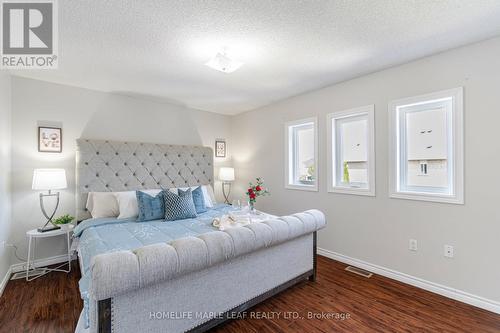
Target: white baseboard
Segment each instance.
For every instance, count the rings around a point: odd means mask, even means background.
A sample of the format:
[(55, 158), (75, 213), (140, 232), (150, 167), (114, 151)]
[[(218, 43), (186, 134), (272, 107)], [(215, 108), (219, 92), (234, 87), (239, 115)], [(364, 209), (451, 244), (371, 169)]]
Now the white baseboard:
[(1, 297), (6, 286), (8, 282), (9, 281), (12, 274), (12, 268), (10, 267), (3, 278), (1, 283), (0, 286), (0, 297)]
[[(38, 259), (33, 262), (34, 267), (38, 268), (61, 263), (66, 262), (68, 259), (67, 253), (63, 255), (60, 255), (46, 258)], [(11, 266), (11, 272), (14, 273), (20, 272), (26, 270), (26, 262), (20, 262), (22, 263), (15, 264)], [(72, 259), (73, 260), (76, 258), (73, 254)]]
[[(25, 261), (20, 263), (11, 265), (9, 269), (6, 273), (1, 282), (0, 287), (0, 297), (1, 297), (6, 286), (12, 274), (26, 270), (26, 265)], [(61, 255), (35, 260), (33, 263), (34, 266), (38, 268), (61, 263), (67, 261), (67, 255)], [(72, 255), (72, 260), (76, 259), (76, 255)]]
[(449, 298), (500, 314), (500, 302), (494, 301), (456, 289), (442, 285), (419, 278), (381, 266), (373, 264), (318, 247), (317, 252), (320, 255), (345, 263), (349, 265), (355, 266), (374, 273), (435, 293)]

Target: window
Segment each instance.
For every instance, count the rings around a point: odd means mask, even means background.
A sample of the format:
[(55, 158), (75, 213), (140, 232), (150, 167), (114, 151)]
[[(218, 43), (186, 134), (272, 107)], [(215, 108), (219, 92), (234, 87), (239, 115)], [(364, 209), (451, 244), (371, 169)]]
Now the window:
[(370, 105), (345, 111), (332, 113), (327, 115), (328, 137), (328, 191), (341, 193), (375, 196), (375, 163), (374, 140), (374, 106)]
[(285, 139), (286, 163), (287, 163), (285, 184), (285, 188), (318, 191), (317, 173), (318, 175), (317, 164), (318, 159), (317, 154), (318, 150), (317, 145), (318, 140), (317, 135), (317, 118), (310, 118), (286, 123), (285, 128)]
[(391, 197), (409, 199), (463, 204), (463, 88), (458, 88), (427, 95), (403, 99), (390, 103), (389, 108), (391, 120), (391, 133), (390, 152), (391, 156), (390, 187)]

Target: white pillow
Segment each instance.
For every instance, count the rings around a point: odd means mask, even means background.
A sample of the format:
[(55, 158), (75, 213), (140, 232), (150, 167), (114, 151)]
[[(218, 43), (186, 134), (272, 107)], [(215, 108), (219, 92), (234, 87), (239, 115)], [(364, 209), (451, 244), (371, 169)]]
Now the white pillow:
[(138, 216), (138, 205), (135, 191), (129, 191), (125, 192), (118, 192), (114, 193), (118, 204), (119, 210), (119, 214), (117, 218), (120, 219), (136, 217)]
[(95, 218), (115, 217), (119, 215), (119, 207), (114, 192), (89, 192), (86, 207), (94, 219)]
[(215, 197), (214, 191), (212, 186), (210, 185), (203, 185), (202, 188), (205, 200), (205, 203), (206, 207), (212, 207), (216, 204), (217, 204)]
[[(119, 211), (118, 219), (133, 218), (137, 218), (139, 213), (138, 203), (136, 193), (136, 191), (128, 191), (124, 192), (115, 192), (114, 194), (118, 203)], [(159, 189), (156, 189), (154, 190), (142, 190), (140, 191), (150, 195), (155, 196), (163, 190)]]

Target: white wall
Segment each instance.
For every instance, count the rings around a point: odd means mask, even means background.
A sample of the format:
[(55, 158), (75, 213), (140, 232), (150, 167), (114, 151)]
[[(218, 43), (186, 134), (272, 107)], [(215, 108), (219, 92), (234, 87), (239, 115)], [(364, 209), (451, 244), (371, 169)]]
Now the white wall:
[[(500, 266), (497, 261), (500, 250), (500, 215), (499, 211), (500, 155), (499, 125), (500, 121), (500, 39), (498, 38), (430, 57), (292, 98), (276, 104), (236, 116), (232, 121), (234, 134), (233, 157), (238, 182), (237, 191), (241, 196), (248, 181), (257, 176), (263, 177), (273, 195), (258, 200), (257, 208), (277, 214), (286, 214), (316, 207), (327, 214), (328, 227), (319, 233), (319, 247), (494, 300), (500, 301)], [(412, 201), (388, 198), (388, 102), (392, 100), (452, 88), (463, 86), (465, 91), (465, 205), (457, 205)], [(326, 147), (326, 114), (375, 103), (376, 147), (376, 198), (327, 192)], [(319, 119), (319, 193), (284, 189), (284, 122), (318, 115)], [(444, 243), (455, 246), (455, 259), (446, 259), (443, 255)], [(419, 252), (408, 252), (408, 242), (411, 237), (419, 241)]]
[(11, 82), (10, 75), (4, 71), (0, 71), (0, 281), (1, 283), (10, 266), (10, 260), (8, 252), (2, 245), (2, 242), (7, 241), (10, 231), (11, 221), (10, 208), (11, 210), (10, 199), (10, 162), (11, 150), (10, 143), (11, 121)]
[[(40, 210), (37, 192), (31, 190), (32, 173), (35, 168), (54, 167), (66, 169), (69, 188), (61, 192), (61, 205), (57, 215), (75, 213), (75, 140), (80, 137), (84, 138), (134, 141), (160, 143), (214, 146), (216, 138), (228, 138), (228, 150), (231, 146), (229, 135), (229, 117), (212, 113), (193, 110), (178, 106), (119, 95), (105, 93), (33, 80), (12, 77), (12, 196), (13, 226), (10, 241), (21, 247), (19, 253), (27, 253), (25, 232), (43, 224), (44, 220)], [(37, 125), (63, 125), (63, 153), (38, 153), (37, 148)], [(37, 257), (44, 258), (64, 253), (65, 245), (63, 239), (55, 241), (41, 239)], [(215, 168), (230, 162), (230, 157), (225, 159), (215, 158)], [(215, 183), (216, 194), (220, 188), (220, 184)]]

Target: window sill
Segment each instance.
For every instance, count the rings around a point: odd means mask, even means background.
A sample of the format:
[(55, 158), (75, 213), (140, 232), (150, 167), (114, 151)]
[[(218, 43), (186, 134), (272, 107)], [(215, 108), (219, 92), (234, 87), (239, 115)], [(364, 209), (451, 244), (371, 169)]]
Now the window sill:
[(366, 188), (346, 187), (342, 187), (338, 186), (336, 187), (330, 187), (328, 190), (329, 193), (350, 194), (350, 195), (371, 196), (375, 197), (375, 190), (365, 189)]
[(420, 193), (406, 192), (394, 192), (389, 195), (390, 198), (410, 200), (421, 201), (454, 204), (463, 205), (464, 201), (463, 197), (451, 196), (439, 194)]
[(285, 187), (287, 189), (296, 190), (309, 191), (313, 191), (317, 192), (318, 190), (318, 189), (317, 185), (308, 185), (290, 184), (286, 184)]

